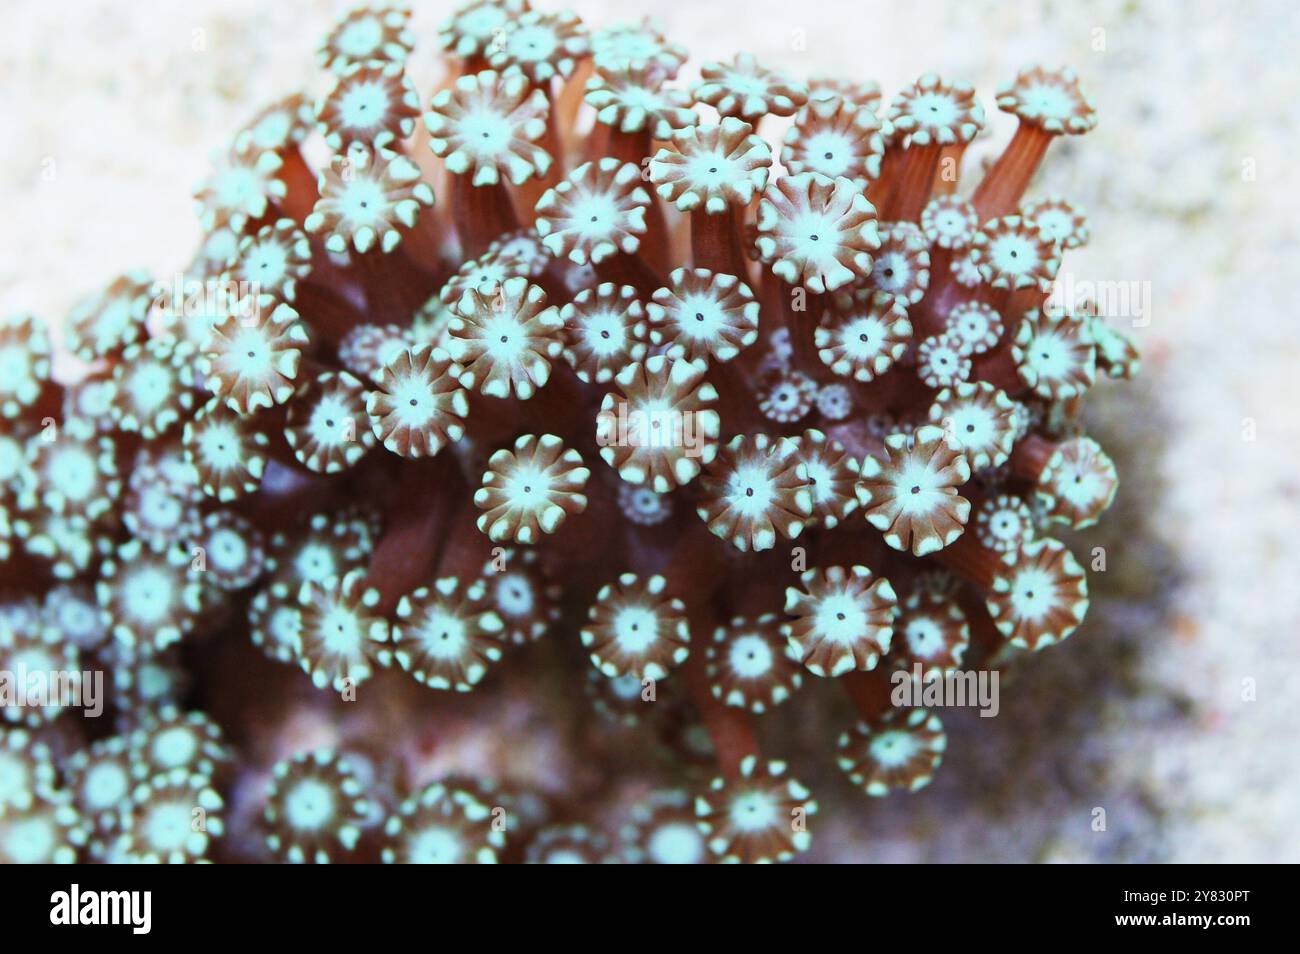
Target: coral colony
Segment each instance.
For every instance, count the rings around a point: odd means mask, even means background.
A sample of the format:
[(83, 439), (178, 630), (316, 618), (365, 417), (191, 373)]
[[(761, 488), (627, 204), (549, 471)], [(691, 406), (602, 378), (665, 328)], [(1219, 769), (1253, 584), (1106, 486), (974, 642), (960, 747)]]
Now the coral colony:
[[(0, 322), (0, 693), (0, 861), (764, 862), (789, 860), (812, 845), (818, 802), (778, 754), (830, 760), (868, 797), (923, 788), (941, 763), (947, 737), (935, 710), (894, 703), (895, 674), (1001, 670), (1070, 636), (1089, 606), (1085, 568), (1052, 533), (1097, 522), (1117, 491), (1113, 462), (1081, 429), (1081, 401), (1098, 377), (1130, 378), (1139, 363), (1132, 345), (1092, 310), (1048, 301), (1063, 255), (1089, 238), (1085, 215), (1067, 199), (1025, 195), (1051, 142), (1093, 127), (1095, 108), (1070, 69), (1026, 68), (995, 95), (1020, 124), (971, 190), (957, 174), (986, 117), (973, 87), (928, 73), (886, 101), (870, 81), (786, 76), (743, 53), (673, 85), (688, 54), (648, 22), (600, 29), (520, 0), (470, 0), (418, 47), (401, 5), (351, 11), (320, 44), (319, 102), (296, 93), (270, 104), (234, 137), (196, 197), (206, 240), (177, 281), (123, 273), (67, 316), (63, 344), (85, 367), (72, 384), (51, 380), (52, 338), (32, 316)], [(771, 729), (797, 694), (833, 695), (842, 715), (819, 751), (780, 751)], [(104, 715), (91, 719), (64, 696), (25, 706), (43, 678), (104, 672)], [(607, 758), (600, 785), (547, 776), (548, 747), (579, 747), (574, 775)], [(404, 67), (440, 46), (449, 74), (438, 90), (417, 90)], [(546, 738), (514, 714), (579, 709)]]

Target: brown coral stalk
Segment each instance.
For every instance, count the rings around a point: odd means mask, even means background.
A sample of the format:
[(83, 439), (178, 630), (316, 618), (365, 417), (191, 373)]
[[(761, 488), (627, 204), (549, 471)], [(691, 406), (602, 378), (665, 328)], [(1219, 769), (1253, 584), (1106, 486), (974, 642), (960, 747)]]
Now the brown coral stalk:
[(1032, 178), (1041, 163), (1049, 145), (1054, 136), (1037, 125), (1021, 120), (1013, 137), (1003, 152), (989, 169), (975, 190), (972, 201), (981, 222), (1014, 213)]
[(944, 146), (937, 141), (923, 145), (911, 145), (904, 152), (897, 166), (897, 175), (882, 218), (887, 221), (902, 221), (919, 222), (921, 214), (930, 198), (932, 185), (940, 168), (940, 160)]
[(692, 260), (695, 267), (737, 276), (745, 279), (748, 273), (746, 259), (740, 243), (741, 227), (737, 207), (729, 205), (723, 213), (710, 214), (701, 208), (691, 213), (690, 229)]
[(376, 546), (368, 568), (367, 584), (379, 590), (382, 599), (376, 610), (385, 615), (391, 614), (401, 596), (431, 581), (436, 560), (458, 494), (449, 492), (449, 486), (461, 483), (449, 452), (433, 458), (403, 462), (400, 466), (400, 476), (390, 498), (391, 504), (385, 518), (387, 530)]
[(480, 257), (495, 239), (518, 228), (519, 222), (512, 200), (504, 184), (500, 182), (474, 186), (466, 175), (451, 176), (451, 214), (461, 246), (463, 256), (467, 259)]

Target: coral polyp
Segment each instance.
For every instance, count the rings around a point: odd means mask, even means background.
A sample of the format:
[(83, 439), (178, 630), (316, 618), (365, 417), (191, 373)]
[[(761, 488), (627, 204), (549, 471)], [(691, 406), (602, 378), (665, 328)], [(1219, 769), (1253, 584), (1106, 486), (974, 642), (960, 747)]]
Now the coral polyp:
[[(1117, 467), (1085, 429), (1082, 400), (1093, 386), (1137, 372), (1137, 350), (1100, 316), (1049, 299), (1063, 259), (1092, 238), (1085, 211), (1067, 197), (1026, 193), (1052, 141), (1093, 127), (1094, 105), (1072, 69), (1025, 68), (991, 100), (1020, 123), (1004, 152), (970, 188), (966, 148), (987, 130), (981, 95), (971, 83), (927, 72), (889, 98), (865, 77), (801, 79), (743, 52), (678, 81), (687, 53), (649, 22), (592, 29), (573, 13), (532, 9), (528, 0), (467, 0), (429, 37), (416, 33), (405, 5), (384, 2), (347, 13), (318, 46), (317, 98), (284, 90), (232, 137), (195, 197), (205, 237), (183, 276), (205, 290), (196, 301), (131, 270), (81, 301), (55, 336), (29, 314), (0, 320), (0, 672), (105, 674), (101, 713), (85, 693), (33, 706), (0, 684), (0, 861), (773, 862), (816, 850), (819, 822), (855, 810), (812, 792), (826, 765), (870, 797), (922, 789), (941, 768), (947, 740), (938, 714), (890, 698), (900, 680), (1010, 667), (1074, 634), (1089, 607), (1087, 571), (1057, 532), (1095, 525), (1116, 497)], [(418, 88), (410, 65), (436, 55), (444, 67), (436, 88)], [(795, 745), (778, 727), (816, 711)], [(76, 381), (59, 371), (58, 347), (80, 358)]]

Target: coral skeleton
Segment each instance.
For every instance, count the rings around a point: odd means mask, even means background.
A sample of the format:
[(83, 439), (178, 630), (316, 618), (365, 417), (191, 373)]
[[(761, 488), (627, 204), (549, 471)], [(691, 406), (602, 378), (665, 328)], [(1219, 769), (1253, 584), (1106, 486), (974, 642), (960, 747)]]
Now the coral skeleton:
[[(1092, 238), (1085, 212), (1066, 196), (1027, 194), (1051, 142), (1094, 126), (1095, 108), (1072, 70), (1030, 66), (991, 100), (1019, 123), (1004, 152), (979, 175), (964, 152), (987, 125), (978, 90), (928, 72), (889, 98), (869, 78), (794, 77), (743, 52), (679, 82), (688, 53), (650, 21), (591, 28), (571, 12), (533, 9), (529, 0), (465, 0), (432, 36), (416, 35), (404, 4), (382, 0), (344, 15), (317, 49), (319, 73), (275, 98), (230, 138), (195, 197), (204, 235), (185, 276), (231, 292), (215, 301), (185, 302), (131, 270), (79, 301), (56, 336), (29, 314), (0, 319), (0, 669), (107, 671), (106, 716), (87, 719), (69, 702), (26, 710), (0, 695), (0, 861), (706, 863), (788, 861), (812, 848), (824, 812), (802, 781), (835, 764), (868, 797), (920, 790), (938, 771), (948, 741), (937, 713), (891, 702), (894, 675), (1006, 668), (1071, 636), (1088, 611), (1088, 574), (1058, 530), (1081, 531), (1103, 518), (1119, 487), (1115, 463), (1086, 431), (1082, 400), (1094, 385), (1137, 373), (1137, 349), (1096, 311), (1050, 300), (1061, 261)], [(840, 720), (816, 738), (810, 721), (796, 746), (774, 729), (813, 702)], [(416, 88), (407, 63), (438, 55), (447, 68), (437, 88)], [(79, 358), (79, 371), (56, 374), (61, 351)]]

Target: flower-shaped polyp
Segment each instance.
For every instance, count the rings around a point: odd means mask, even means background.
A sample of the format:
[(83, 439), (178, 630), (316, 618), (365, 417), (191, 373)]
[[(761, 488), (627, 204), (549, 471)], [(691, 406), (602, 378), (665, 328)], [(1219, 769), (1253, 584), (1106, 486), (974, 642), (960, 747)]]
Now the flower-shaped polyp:
[(76, 862), (78, 849), (85, 845), (88, 835), (86, 824), (66, 791), (59, 789), (41, 791), (39, 796), (23, 807), (0, 812), (0, 864), (71, 864)]
[(1041, 538), (1023, 544), (1006, 565), (999, 567), (986, 598), (986, 605), (997, 629), (1015, 647), (1036, 650), (1061, 641), (1070, 635), (1084, 619), (1088, 606), (1086, 575), (1071, 552), (1060, 542), (1051, 538)]
[(839, 738), (837, 763), (850, 779), (870, 796), (881, 797), (894, 790), (917, 791), (930, 783), (942, 760), (946, 745), (946, 735), (938, 716), (923, 709), (891, 709), (876, 724), (860, 723), (850, 732), (843, 733)]
[(341, 577), (333, 577), (320, 584), (304, 582), (298, 594), (298, 601), (302, 609), (302, 627), (300, 635), (300, 666), (318, 688), (331, 687), (340, 692), (353, 688), (371, 675), (372, 661), (389, 638), (389, 623), (377, 611), (380, 595), (377, 589), (365, 586), (365, 572), (354, 568)]
[(787, 587), (784, 612), (794, 617), (793, 621), (782, 624), (781, 630), (795, 656), (815, 675), (834, 677), (855, 670), (873, 670), (881, 655), (889, 651), (894, 617), (897, 610), (896, 594), (888, 580), (874, 578), (867, 567), (857, 565), (847, 568), (839, 566), (805, 571), (801, 577), (802, 588)]
[(267, 436), (256, 429), (251, 418), (242, 417), (228, 409), (219, 398), (215, 398), (185, 425), (183, 440), (185, 456), (197, 472), (199, 484), (205, 494), (225, 504), (257, 489), (265, 469)]
[(547, 13), (532, 10), (510, 18), (499, 37), (488, 48), (488, 61), (493, 69), (505, 71), (507, 67), (518, 68), (532, 84), (539, 86), (556, 77), (567, 79), (573, 74), (579, 59), (589, 52), (589, 38), (579, 17), (571, 11)]
[(560, 438), (552, 434), (530, 435), (518, 437), (511, 449), (498, 449), (490, 458), (479, 489), (474, 494), (474, 505), (485, 512), (478, 517), (477, 525), (493, 542), (512, 541), (523, 544), (536, 544), (543, 533), (553, 533), (569, 515), (584, 512), (588, 500), (583, 491), (590, 474), (578, 451), (564, 447)]
[(585, 289), (561, 308), (560, 316), (563, 321), (564, 356), (580, 380), (586, 383), (608, 383), (617, 371), (629, 364), (643, 360), (648, 350), (646, 310), (636, 296), (636, 290), (632, 286), (603, 283), (595, 288)]
[(318, 110), (318, 118), (328, 145), (337, 153), (356, 145), (370, 149), (393, 148), (413, 133), (420, 110), (419, 96), (400, 62), (369, 62), (355, 64), (343, 71), (331, 93), (323, 100)]
[(340, 859), (354, 848), (360, 837), (362, 826), (372, 811), (356, 769), (348, 758), (325, 748), (307, 753), (301, 753), (274, 765), (263, 816), (267, 845), (276, 858), (294, 863), (325, 863)]
[(297, 282), (305, 278), (311, 272), (312, 264), (310, 243), (306, 235), (292, 219), (285, 218), (264, 226), (254, 235), (244, 236), (240, 241), (238, 249), (227, 270), (227, 276), (231, 281), (246, 284), (247, 293), (292, 302), (296, 296)]
[(846, 177), (863, 184), (879, 177), (885, 145), (881, 121), (872, 109), (835, 96), (811, 98), (799, 111), (784, 137), (780, 158), (788, 173), (816, 172), (831, 178)]
[(488, 603), (506, 625), (502, 635), (506, 641), (521, 645), (535, 641), (543, 636), (551, 624), (559, 618), (560, 610), (558, 602), (562, 592), (556, 585), (546, 583), (539, 569), (537, 552), (531, 549), (495, 548), (494, 556), (487, 563), (480, 578), (486, 588)]
[(601, 864), (608, 860), (608, 839), (604, 834), (582, 824), (553, 824), (543, 829), (532, 839), (525, 856), (525, 864)]
[(132, 733), (129, 741), (134, 758), (133, 771), (142, 778), (158, 772), (170, 772), (178, 769), (210, 776), (218, 769), (229, 762), (231, 754), (224, 744), (220, 726), (202, 711), (183, 712), (171, 704), (166, 704), (155, 714), (149, 714), (143, 726)]
[(909, 222), (895, 222), (883, 228), (880, 233), (881, 243), (873, 258), (873, 266), (870, 283), (874, 290), (906, 306), (914, 305), (920, 301), (929, 285), (930, 271), (930, 257), (926, 238), (917, 226)]
[(751, 436), (738, 435), (720, 452), (701, 478), (701, 501), (696, 511), (715, 535), (730, 542), (742, 551), (770, 549), (775, 546), (778, 534), (788, 540), (797, 537), (813, 518), (813, 495), (806, 465), (800, 459), (798, 443), (783, 437), (772, 440), (764, 433)]
[(292, 663), (299, 657), (302, 622), (302, 612), (295, 600), (274, 593), (269, 586), (258, 590), (249, 604), (248, 620), (250, 640), (270, 658), (280, 663)]
[(124, 816), (124, 829), (108, 855), (113, 862), (184, 864), (205, 861), (212, 840), (224, 835), (224, 821), (219, 815), (225, 804), (207, 775), (178, 768), (152, 777), (133, 788)]
[(707, 793), (696, 799), (697, 821), (714, 855), (724, 863), (757, 863), (787, 861), (811, 847), (811, 835), (807, 828), (807, 818), (819, 809), (809, 790), (787, 774), (787, 764), (777, 761), (760, 764), (755, 756), (748, 756), (741, 761), (739, 778), (729, 782), (720, 777), (713, 780)]
[(259, 111), (233, 139), (236, 150), (282, 151), (290, 149), (301, 143), (313, 129), (315, 120), (314, 108), (303, 93), (294, 93), (275, 101)]
[(1077, 437), (1063, 442), (1055, 450), (1039, 477), (1037, 493), (1049, 520), (1067, 525), (1076, 530), (1095, 525), (1101, 516), (1113, 501), (1118, 488), (1118, 476), (1114, 463), (1095, 440), (1085, 437)]
[(721, 116), (735, 116), (752, 121), (770, 113), (776, 116), (791, 116), (808, 100), (808, 90), (804, 84), (782, 73), (762, 66), (751, 53), (738, 53), (730, 63), (712, 62), (701, 66), (701, 79), (692, 89), (696, 101), (715, 107)]
[(504, 30), (511, 19), (529, 10), (528, 0), (466, 0), (439, 27), (439, 44), (444, 50), (464, 60), (487, 53)]
[(939, 392), (929, 410), (929, 422), (943, 427), (949, 437), (965, 455), (972, 471), (976, 472), (1002, 465), (1010, 455), (1016, 436), (1012, 401), (1003, 391), (986, 382), (962, 382)]
[(773, 273), (790, 285), (801, 285), (816, 293), (831, 291), (871, 273), (872, 253), (879, 245), (875, 209), (854, 181), (843, 177), (832, 179), (814, 172), (783, 176), (768, 186), (758, 207), (756, 247), (763, 261), (770, 263)]
[(885, 438), (885, 459), (869, 455), (862, 464), (862, 479), (856, 488), (868, 523), (882, 532), (886, 543), (895, 549), (923, 556), (948, 546), (962, 534), (970, 513), (970, 502), (957, 494), (957, 488), (970, 478), (970, 467), (964, 455), (941, 428), (928, 425), (918, 428), (912, 435), (892, 434)]
[(205, 556), (205, 578), (221, 590), (238, 590), (253, 584), (262, 574), (265, 554), (262, 534), (251, 522), (233, 511), (215, 511), (206, 515), (201, 532), (194, 540), (194, 545), (203, 548)]
[(412, 347), (412, 341), (407, 328), (394, 324), (380, 325), (364, 323), (355, 325), (343, 336), (338, 345), (338, 357), (341, 364), (359, 378), (368, 379), (375, 383), (381, 383), (383, 372), (386, 366)]
[(1002, 494), (985, 499), (977, 508), (975, 516), (975, 531), (980, 544), (987, 549), (1004, 554), (1013, 554), (1034, 536), (1034, 518), (1029, 506), (1019, 497)]
[(921, 663), (923, 678), (932, 678), (930, 673), (948, 673), (960, 670), (970, 639), (970, 628), (965, 615), (957, 601), (949, 595), (943, 595), (918, 588), (906, 600), (895, 622), (892, 662), (900, 669), (911, 670), (914, 664)]
[(536, 205), (536, 229), (550, 253), (579, 265), (598, 264), (619, 252), (634, 255), (647, 228), (645, 218), (651, 197), (642, 186), (641, 172), (638, 166), (607, 157), (578, 166), (564, 181), (543, 195)]
[(795, 423), (811, 412), (817, 392), (817, 384), (815, 380), (799, 371), (785, 370), (779, 373), (759, 396), (759, 410), (767, 419), (781, 423)]
[(706, 673), (712, 694), (726, 705), (761, 713), (785, 701), (801, 686), (803, 674), (797, 649), (784, 638), (782, 626), (775, 614), (767, 613), (755, 618), (735, 617), (725, 626), (718, 626), (706, 651)]
[(139, 433), (145, 440), (151, 440), (168, 431), (192, 409), (195, 399), (193, 367), (197, 348), (192, 344), (167, 335), (128, 346), (113, 371), (113, 395), (110, 411), (121, 430), (131, 433)]
[(979, 216), (970, 202), (954, 194), (936, 196), (929, 201), (922, 213), (921, 227), (927, 239), (942, 249), (963, 249), (970, 245), (980, 225)]
[(447, 169), (455, 175), (470, 175), (473, 186), (496, 184), (503, 178), (518, 186), (531, 177), (546, 175), (553, 158), (536, 143), (546, 132), (549, 101), (542, 90), (533, 86), (520, 73), (502, 74), (487, 69), (483, 72), (458, 77), (453, 87), (436, 93), (424, 118), (430, 135), (430, 147), (436, 155), (444, 158)]
[(643, 18), (640, 24), (625, 23), (603, 28), (594, 33), (591, 40), (592, 56), (597, 69), (606, 74), (635, 65), (646, 64), (652, 67), (666, 78), (672, 79), (688, 58), (688, 52), (683, 46), (668, 39), (649, 18)]
[(986, 304), (978, 302), (966, 302), (956, 305), (950, 312), (945, 323), (947, 333), (958, 341), (962, 352), (969, 355), (984, 353), (998, 343), (1003, 331), (1002, 319), (998, 312)]
[(658, 864), (708, 864), (712, 860), (706, 842), (696, 823), (689, 796), (684, 790), (656, 790), (631, 809), (629, 822), (620, 829), (620, 836), (625, 845), (626, 860), (631, 863)]
[(374, 434), (386, 449), (401, 456), (415, 458), (434, 455), (448, 443), (460, 440), (464, 433), (463, 421), (469, 413), (468, 394), (458, 381), (459, 369), (441, 348), (425, 346), (416, 350), (403, 352), (384, 369), (381, 386), (366, 397), (366, 410)]
[(56, 514), (76, 514), (92, 521), (100, 519), (111, 509), (121, 490), (113, 443), (109, 438), (96, 435), (91, 425), (82, 420), (72, 419), (57, 427), (52, 426), (29, 440), (28, 451), (34, 479), (21, 488), (23, 503), (21, 509), (30, 511), (40, 506)]
[(1087, 215), (1081, 207), (1060, 196), (1050, 196), (1029, 201), (1022, 205), (1019, 215), (1035, 225), (1063, 249), (1077, 248), (1086, 244), (1089, 237), (1089, 229)]
[(1068, 67), (1053, 70), (1037, 65), (1019, 71), (1014, 81), (999, 89), (996, 98), (998, 108), (1015, 115), (1024, 123), (1037, 127), (1050, 134), (1082, 134), (1092, 129), (1097, 121), (1093, 99), (1082, 90), (1075, 72)]
[(875, 111), (881, 102), (881, 92), (879, 84), (872, 80), (861, 81), (832, 76), (821, 75), (809, 78), (808, 84), (810, 101), (815, 99), (838, 98)]
[(413, 228), (422, 208), (434, 205), (433, 189), (422, 180), (419, 167), (404, 155), (384, 150), (373, 153), (364, 149), (354, 149), (332, 158), (329, 166), (321, 171), (318, 181), (319, 197), (303, 225), (308, 232), (322, 236), (327, 250), (339, 254), (345, 254), (350, 246), (361, 254), (377, 247), (387, 254), (401, 242), (400, 228)]
[(204, 348), (202, 364), (208, 389), (238, 414), (245, 415), (286, 402), (293, 395), (302, 353), (309, 340), (307, 329), (295, 309), (284, 302), (267, 309), (251, 299), (245, 299), (231, 310), (235, 312), (214, 326)]
[(528, 399), (550, 379), (550, 361), (560, 358), (563, 350), (562, 330), (563, 322), (558, 309), (547, 305), (545, 291), (521, 277), (515, 277), (495, 285), (486, 285), (466, 291), (455, 305), (448, 326), (447, 352), (458, 365), (458, 379), (463, 386), (491, 397)]
[(1028, 311), (1017, 332), (1011, 352), (1021, 381), (1038, 395), (1054, 402), (1081, 396), (1095, 381), (1095, 349), (1087, 323), (1083, 318), (1051, 308)]
[(99, 648), (108, 635), (109, 621), (97, 603), (92, 585), (85, 583), (58, 584), (47, 592), (42, 605), (42, 616), (46, 624), (62, 634), (63, 638), (79, 649), (85, 651)]
[(410, 10), (404, 4), (384, 0), (370, 6), (359, 6), (342, 16), (321, 43), (317, 51), (318, 61), (322, 67), (335, 72), (344, 72), (355, 64), (379, 61), (404, 62), (416, 43), (415, 34), (409, 30)]
[(179, 467), (173, 468), (143, 452), (137, 457), (128, 481), (121, 514), (122, 521), (133, 536), (150, 545), (163, 545), (179, 540), (188, 540), (198, 530), (200, 495), (197, 472), (182, 459)]
[(296, 598), (303, 584), (310, 583), (323, 587), (331, 580), (363, 565), (372, 548), (369, 532), (358, 519), (347, 519), (338, 514), (317, 513), (312, 515), (301, 528), (288, 534), (278, 533), (273, 536), (267, 554), (267, 571), (272, 574), (270, 588), (277, 596)]
[(1060, 251), (1053, 239), (1034, 223), (1017, 215), (1009, 215), (987, 222), (976, 234), (973, 240), (970, 257), (984, 282), (1000, 289), (1019, 289), (1036, 288), (1044, 292), (1048, 291), (1060, 265)]
[(799, 458), (806, 468), (811, 487), (814, 521), (829, 529), (835, 527), (858, 507), (855, 489), (860, 472), (860, 464), (839, 441), (827, 438), (820, 430), (808, 429), (796, 439)]
[(973, 86), (962, 82), (946, 83), (934, 74), (924, 74), (913, 84), (900, 91), (890, 106), (887, 116), (897, 131), (908, 135), (910, 146), (947, 145), (971, 142), (984, 123), (984, 112), (977, 100)]
[(140, 339), (146, 332), (145, 321), (155, 296), (154, 283), (146, 272), (130, 272), (116, 278), (103, 290), (79, 302), (69, 314), (66, 333), (68, 347), (82, 360), (91, 361), (101, 357), (115, 356), (126, 346)]
[(619, 507), (624, 516), (633, 523), (645, 526), (657, 525), (668, 519), (673, 513), (672, 499), (667, 495), (658, 493), (647, 488), (634, 487), (621, 481), (618, 488)]
[(15, 419), (38, 398), (50, 374), (50, 343), (44, 326), (37, 318), (27, 315), (0, 318), (0, 418)]
[[(105, 835), (117, 830), (123, 818), (122, 806), (128, 801), (133, 785), (132, 779), (134, 760), (126, 737), (118, 735), (97, 740), (73, 753), (63, 765), (68, 788), (76, 807), (94, 834)], [(98, 838), (88, 846), (93, 860), (103, 860), (104, 846)], [(0, 762), (4, 762), (4, 753), (0, 748)], [(5, 768), (0, 765), (0, 776)]]
[(711, 272), (705, 269), (678, 268), (671, 273), (669, 287), (656, 289), (646, 309), (650, 320), (650, 341), (657, 346), (667, 346), (665, 353), (671, 358), (706, 364), (710, 358), (718, 362), (730, 361), (758, 338), (759, 305), (749, 287), (735, 276)]
[(969, 379), (972, 371), (972, 363), (962, 341), (950, 333), (945, 333), (926, 338), (916, 349), (916, 374), (928, 388), (951, 388)]
[(97, 599), (113, 621), (112, 631), (116, 641), (127, 647), (146, 646), (157, 651), (178, 642), (194, 628), (202, 608), (202, 589), (190, 551), (178, 543), (169, 546), (147, 547), (137, 538), (119, 546), (114, 556), (101, 565), (101, 579), (97, 585)]
[(490, 606), (484, 584), (478, 581), (464, 587), (456, 577), (439, 578), (432, 587), (421, 587), (399, 601), (393, 631), (392, 657), (419, 682), (435, 689), (468, 692), (481, 681), (492, 664), (500, 660), (503, 649), (504, 622)]
[(691, 100), (686, 91), (662, 87), (665, 75), (659, 67), (642, 61), (614, 69), (605, 69), (587, 81), (585, 100), (596, 110), (597, 121), (625, 133), (634, 133), (648, 129), (651, 139), (667, 140), (678, 130), (695, 125), (700, 117), (690, 108)]
[(45, 743), (37, 741), (25, 729), (0, 727), (0, 817), (12, 812), (26, 810), (38, 799), (56, 791), (55, 767), (48, 747)]
[(367, 393), (360, 381), (346, 371), (321, 373), (300, 388), (289, 409), (285, 430), (285, 437), (297, 460), (311, 471), (328, 474), (345, 470), (360, 460), (375, 441), (366, 412)]
[(702, 467), (716, 458), (721, 419), (716, 409), (717, 391), (704, 380), (704, 368), (658, 355), (624, 367), (615, 378), (620, 394), (605, 394), (597, 419), (597, 440), (602, 457), (628, 484), (664, 493), (693, 480)]
[(492, 806), (468, 791), (436, 782), (408, 798), (387, 819), (384, 826), (384, 845), (380, 853), (384, 863), (415, 864), (495, 864), (506, 843), (506, 833), (496, 825)]
[(666, 579), (657, 574), (643, 579), (630, 572), (619, 575), (617, 583), (602, 586), (588, 612), (588, 622), (580, 632), (581, 643), (590, 655), (591, 662), (605, 675), (611, 678), (633, 676), (640, 681), (662, 679), (689, 656), (689, 630), (684, 602), (666, 592)]
[(837, 293), (821, 322), (814, 330), (814, 341), (820, 360), (836, 374), (867, 383), (882, 374), (904, 355), (913, 333), (913, 327), (903, 306), (897, 302), (863, 288)]
[[(5, 677), (6, 691), (0, 698), (0, 721), (26, 724), (35, 728), (57, 718), (72, 701), (66, 698), (57, 681), (59, 674), (76, 674), (71, 685), (80, 686), (80, 652), (57, 631), (38, 619), (27, 625), (0, 625), (0, 671)], [(13, 690), (15, 686), (21, 687), (24, 695), (20, 696)]]
[(266, 216), (273, 206), (287, 196), (287, 187), (281, 177), (284, 162), (274, 151), (258, 149), (249, 143), (242, 150), (233, 149), (217, 161), (215, 170), (196, 194), (202, 227), (207, 232), (228, 224), (235, 232), (243, 232), (250, 223), (254, 223)]
[(750, 203), (754, 195), (766, 189), (773, 154), (765, 140), (754, 134), (752, 125), (733, 117), (724, 117), (719, 124), (695, 126), (678, 130), (672, 136), (672, 148), (661, 148), (650, 163), (649, 176), (658, 194), (684, 212), (700, 208), (708, 214), (719, 214), (730, 208), (742, 209)]

